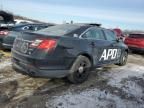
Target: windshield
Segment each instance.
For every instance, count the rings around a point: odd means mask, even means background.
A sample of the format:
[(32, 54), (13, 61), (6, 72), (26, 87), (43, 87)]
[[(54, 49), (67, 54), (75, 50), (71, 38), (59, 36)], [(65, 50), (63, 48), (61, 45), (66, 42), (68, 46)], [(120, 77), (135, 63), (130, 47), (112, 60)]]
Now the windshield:
[(54, 26), (44, 29), (37, 31), (36, 33), (44, 34), (49, 35), (59, 36), (62, 35), (60, 36), (65, 35), (72, 32), (73, 31), (81, 27), (77, 25), (72, 24), (74, 25), (70, 24), (64, 24), (62, 25), (58, 25)]

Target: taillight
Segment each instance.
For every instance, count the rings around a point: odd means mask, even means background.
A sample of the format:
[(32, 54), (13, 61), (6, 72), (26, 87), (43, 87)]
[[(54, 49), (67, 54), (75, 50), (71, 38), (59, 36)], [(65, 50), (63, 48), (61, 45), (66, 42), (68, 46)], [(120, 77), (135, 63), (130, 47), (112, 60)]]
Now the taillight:
[(0, 31), (0, 35), (5, 35), (3, 36), (8, 35), (8, 31)]
[(35, 48), (36, 47), (44, 40), (42, 40), (37, 39), (31, 43), (30, 46), (31, 47)]
[(31, 43), (30, 47), (34, 47), (40, 49), (45, 49), (49, 50), (55, 48), (57, 44), (57, 40), (51, 39), (49, 39), (41, 40), (38, 39), (36, 40), (35, 41)]

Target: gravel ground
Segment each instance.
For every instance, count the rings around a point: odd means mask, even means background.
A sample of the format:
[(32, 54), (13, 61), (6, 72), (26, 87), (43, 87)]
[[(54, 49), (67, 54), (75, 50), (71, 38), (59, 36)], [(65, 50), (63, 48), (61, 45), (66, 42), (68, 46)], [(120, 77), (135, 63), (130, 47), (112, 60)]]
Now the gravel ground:
[(76, 85), (70, 84), (65, 81), (67, 80), (59, 79), (52, 79), (54, 80), (38, 78), (33, 78), (16, 73), (11, 67), (11, 62), (9, 58), (6, 58), (0, 62), (0, 104), (1, 108), (144, 108), (144, 58), (143, 54), (130, 54), (129, 57), (128, 62), (126, 66), (120, 67), (114, 65), (108, 66), (104, 68), (100, 68), (92, 72), (88, 80), (82, 84)]

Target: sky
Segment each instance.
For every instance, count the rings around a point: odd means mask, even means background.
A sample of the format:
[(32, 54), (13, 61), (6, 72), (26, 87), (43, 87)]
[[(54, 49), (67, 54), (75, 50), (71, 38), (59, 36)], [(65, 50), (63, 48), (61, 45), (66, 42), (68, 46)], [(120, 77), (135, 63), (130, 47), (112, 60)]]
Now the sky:
[(16, 14), (24, 16), (38, 20), (48, 22), (58, 23), (62, 23), (65, 21), (69, 22), (72, 20), (76, 23), (100, 23), (104, 26), (102, 27), (110, 28), (114, 28), (118, 27), (124, 29), (129, 29), (144, 30), (144, 0), (0, 0), (0, 7), (13, 13)]

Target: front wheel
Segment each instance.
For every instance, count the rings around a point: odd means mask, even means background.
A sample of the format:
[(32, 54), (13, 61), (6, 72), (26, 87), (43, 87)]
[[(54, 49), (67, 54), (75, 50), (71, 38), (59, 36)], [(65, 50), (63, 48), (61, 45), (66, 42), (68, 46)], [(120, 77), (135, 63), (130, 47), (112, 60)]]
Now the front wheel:
[(70, 73), (67, 78), (68, 78), (68, 79), (70, 82), (75, 84), (84, 82), (85, 81), (86, 81), (89, 75), (91, 67), (92, 66), (90, 61), (87, 57), (80, 55), (73, 64), (71, 68)]
[(118, 65), (121, 66), (122, 66), (126, 65), (128, 57), (128, 52), (124, 51), (126, 52), (123, 52), (120, 58), (120, 61)]

